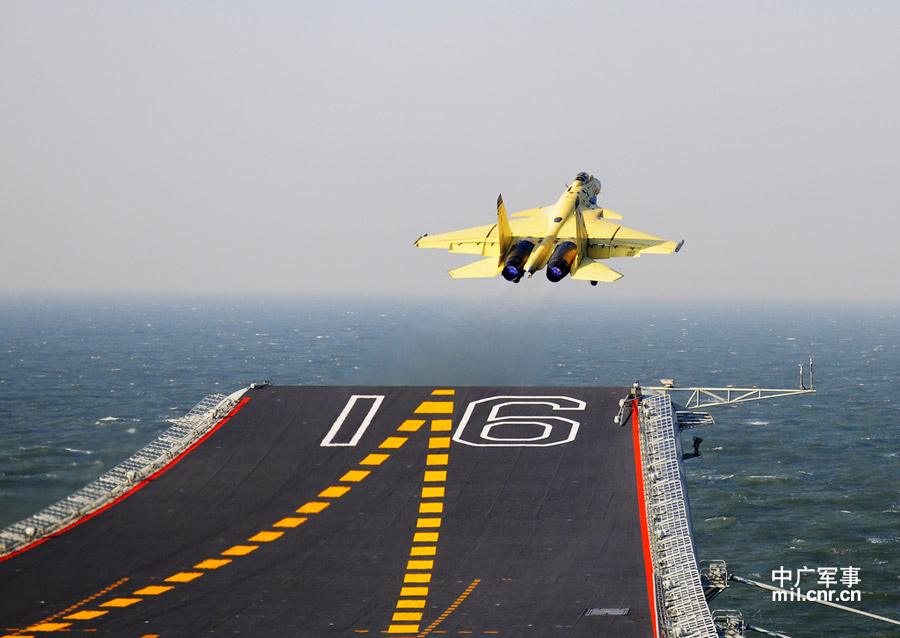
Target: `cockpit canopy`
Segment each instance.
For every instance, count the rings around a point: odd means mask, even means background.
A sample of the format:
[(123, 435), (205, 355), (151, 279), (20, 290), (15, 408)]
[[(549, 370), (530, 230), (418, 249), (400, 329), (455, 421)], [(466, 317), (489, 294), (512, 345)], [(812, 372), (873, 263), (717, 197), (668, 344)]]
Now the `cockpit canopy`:
[(579, 172), (576, 176), (575, 180), (580, 181), (584, 184), (590, 182), (593, 178), (589, 173), (585, 172)]

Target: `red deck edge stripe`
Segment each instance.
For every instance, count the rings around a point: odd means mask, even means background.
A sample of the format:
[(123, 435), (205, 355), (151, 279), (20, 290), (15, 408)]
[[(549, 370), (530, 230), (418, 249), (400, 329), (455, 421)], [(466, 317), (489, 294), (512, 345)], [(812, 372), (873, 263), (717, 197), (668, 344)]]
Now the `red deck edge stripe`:
[(632, 420), (637, 488), (640, 505), (639, 511), (647, 588), (649, 605), (653, 621), (653, 636), (658, 638), (659, 634), (658, 627), (652, 559), (650, 548), (649, 534), (642, 469), (642, 460), (639, 435), (639, 428), (638, 399), (634, 399), (632, 405)]
[(66, 532), (86, 521), (98, 515), (136, 492), (174, 466), (222, 426), (246, 404), (251, 398), (245, 397), (220, 421), (204, 435), (181, 453), (169, 463), (158, 471), (136, 485), (129, 491), (97, 510), (90, 513), (75, 521), (66, 527), (54, 533), (44, 537), (18, 550), (0, 558), (0, 563), (33, 548), (48, 540)]

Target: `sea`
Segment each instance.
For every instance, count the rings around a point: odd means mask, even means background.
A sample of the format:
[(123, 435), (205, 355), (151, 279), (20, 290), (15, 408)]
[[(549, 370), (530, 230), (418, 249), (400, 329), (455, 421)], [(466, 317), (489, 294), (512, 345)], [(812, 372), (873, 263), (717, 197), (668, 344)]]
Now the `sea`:
[[(900, 620), (900, 402), (896, 396), (900, 366), (900, 305), (640, 301), (557, 301), (535, 312), (533, 305), (458, 300), (315, 297), (298, 298), (80, 297), (0, 297), (0, 528), (26, 517), (77, 490), (141, 448), (208, 394), (227, 394), (265, 379), (281, 385), (526, 385), (549, 386), (658, 386), (666, 378), (681, 387), (796, 388), (809, 382), (808, 360), (814, 358), (814, 393), (708, 409), (716, 423), (683, 432), (686, 451), (699, 436), (701, 456), (684, 461), (699, 564), (722, 559), (734, 575), (789, 589), (859, 591), (852, 607)], [(866, 637), (900, 636), (899, 626), (798, 600), (776, 601), (768, 591), (733, 582), (710, 606), (740, 611), (746, 623), (795, 638), (819, 636)]]

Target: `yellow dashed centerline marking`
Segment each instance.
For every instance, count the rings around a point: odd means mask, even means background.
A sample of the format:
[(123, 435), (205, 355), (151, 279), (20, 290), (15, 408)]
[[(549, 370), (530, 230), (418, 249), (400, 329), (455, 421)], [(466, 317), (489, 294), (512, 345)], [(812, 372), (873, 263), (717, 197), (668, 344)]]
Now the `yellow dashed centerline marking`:
[(236, 545), (222, 552), (221, 555), (228, 556), (244, 556), (258, 549), (258, 546)]
[(436, 389), (430, 393), (434, 396), (445, 395), (451, 395), (449, 396), (455, 395), (455, 389)]
[(379, 448), (386, 449), (398, 449), (406, 443), (408, 439), (407, 437), (387, 437), (379, 446)]
[[(446, 493), (444, 485), (432, 485), (446, 482), (447, 470), (425, 469), (423, 476), (423, 483), (414, 536), (400, 594), (394, 613), (386, 633), (396, 635), (401, 634), (410, 635), (419, 633), (420, 624), (398, 624), (404, 621), (421, 623), (423, 613), (403, 610), (426, 608), (429, 587), (414, 587), (409, 585), (431, 583), (439, 535), (437, 531), (418, 531), (422, 529), (432, 530), (441, 527), (444, 507), (443, 499)], [(454, 406), (453, 401), (424, 401), (414, 411), (419, 414), (453, 414)], [(451, 436), (430, 436), (427, 450), (450, 450)], [(449, 453), (426, 453), (426, 467), (445, 466), (449, 465)], [(432, 419), (431, 432), (448, 432), (452, 430), (452, 419)], [(454, 395), (454, 390), (436, 389), (432, 395)]]

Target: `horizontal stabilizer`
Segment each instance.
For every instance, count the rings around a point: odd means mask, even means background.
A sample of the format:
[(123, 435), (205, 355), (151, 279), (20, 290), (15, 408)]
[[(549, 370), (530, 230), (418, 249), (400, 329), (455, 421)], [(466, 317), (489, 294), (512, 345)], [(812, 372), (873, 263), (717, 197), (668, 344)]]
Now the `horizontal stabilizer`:
[(598, 215), (605, 219), (610, 219), (621, 220), (624, 218), (620, 215), (608, 209), (603, 208), (605, 209), (601, 209)]
[(578, 267), (571, 275), (572, 279), (583, 280), (613, 282), (621, 278), (622, 274), (589, 258), (583, 258)]
[(502, 265), (498, 265), (498, 259), (494, 256), (489, 258), (472, 263), (462, 267), (451, 270), (449, 273), (453, 278), (489, 278), (494, 277), (501, 272)]
[(622, 216), (608, 209), (592, 206), (591, 207), (583, 209), (582, 213), (586, 216), (592, 216), (598, 219), (608, 219), (623, 220)]

